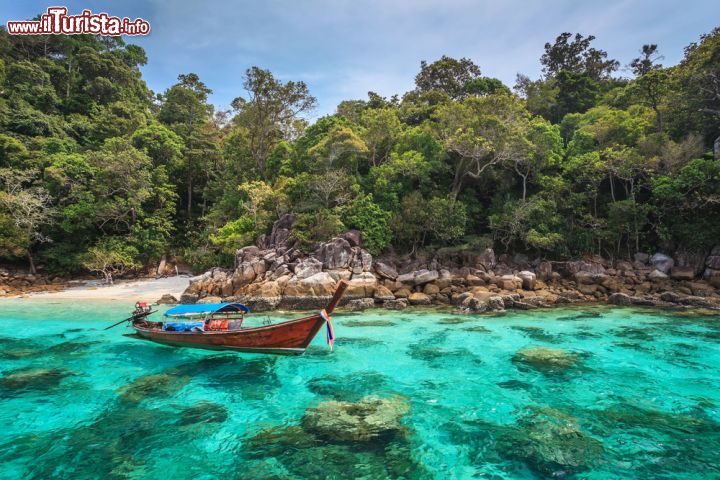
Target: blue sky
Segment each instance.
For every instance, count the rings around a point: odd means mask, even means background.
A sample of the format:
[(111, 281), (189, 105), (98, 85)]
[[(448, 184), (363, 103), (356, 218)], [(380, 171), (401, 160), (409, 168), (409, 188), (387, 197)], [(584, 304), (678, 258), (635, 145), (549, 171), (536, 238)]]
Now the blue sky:
[(512, 86), (518, 71), (536, 78), (540, 73), (539, 61), (545, 43), (564, 31), (596, 35), (595, 47), (606, 50), (624, 65), (634, 58), (643, 43), (657, 43), (667, 65), (679, 62), (684, 47), (720, 24), (716, 0), (608, 0), (604, 2), (575, 0), (304, 0), (227, 1), (215, 0), (151, 0), (43, 2), (32, 0), (0, 0), (0, 22), (29, 18), (45, 10), (49, 5), (66, 5), (73, 14), (85, 9), (133, 18), (142, 17), (150, 22), (153, 30), (148, 37), (131, 39), (146, 49), (149, 60), (142, 73), (150, 88), (159, 93), (175, 82), (179, 73), (195, 72), (214, 92), (210, 99), (218, 108), (228, 108), (232, 99), (242, 94), (242, 74), (252, 64), (267, 68), (282, 80), (304, 80), (319, 102), (313, 117), (332, 112), (341, 100), (365, 98), (369, 89), (384, 95), (401, 94), (413, 88), (413, 80), (422, 59), (432, 61), (444, 54), (470, 58), (480, 65), (484, 75), (493, 76)]

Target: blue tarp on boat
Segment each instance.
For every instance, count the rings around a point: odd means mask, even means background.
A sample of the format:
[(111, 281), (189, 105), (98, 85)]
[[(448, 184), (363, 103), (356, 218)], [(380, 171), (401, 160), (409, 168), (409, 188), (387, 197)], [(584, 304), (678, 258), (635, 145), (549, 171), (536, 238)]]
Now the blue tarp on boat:
[(162, 329), (164, 331), (175, 331), (179, 332), (188, 331), (192, 331), (199, 332), (204, 331), (204, 322), (200, 321), (201, 322), (168, 322), (163, 324)]
[(235, 313), (239, 312), (248, 313), (250, 309), (244, 305), (237, 303), (217, 303), (215, 304), (198, 304), (178, 305), (165, 312), (164, 316), (176, 317), (207, 315), (217, 313)]

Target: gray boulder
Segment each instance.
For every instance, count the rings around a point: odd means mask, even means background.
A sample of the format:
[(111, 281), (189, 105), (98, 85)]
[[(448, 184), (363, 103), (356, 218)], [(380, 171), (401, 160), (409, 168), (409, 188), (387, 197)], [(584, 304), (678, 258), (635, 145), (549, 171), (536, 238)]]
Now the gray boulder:
[(669, 279), (669, 276), (665, 273), (658, 269), (654, 269), (648, 276), (648, 279), (655, 282), (659, 281), (663, 281)]
[(719, 247), (715, 247), (712, 254), (706, 258), (705, 262), (705, 266), (712, 269), (716, 270), (720, 270), (720, 251), (716, 255), (715, 253), (718, 248)]
[(545, 281), (551, 279), (552, 275), (552, 263), (548, 261), (541, 261), (536, 268), (536, 274), (538, 279)]
[(713, 269), (709, 267), (705, 269), (703, 275), (703, 279), (711, 285), (715, 287), (720, 288), (720, 270)]
[(650, 259), (651, 264), (655, 267), (655, 269), (665, 274), (669, 273), (671, 269), (675, 263), (673, 259), (667, 255), (660, 253), (655, 253)]
[(340, 238), (347, 240), (349, 244), (353, 247), (361, 247), (362, 243), (362, 233), (358, 230), (350, 230), (340, 235)]
[(178, 302), (177, 298), (170, 294), (164, 294), (160, 299), (156, 301), (157, 306), (158, 305), (174, 305), (178, 303)]
[(695, 275), (695, 267), (691, 266), (674, 266), (670, 271), (670, 277), (674, 280), (690, 280), (694, 279)]
[(482, 266), (486, 271), (491, 270), (496, 266), (497, 262), (495, 254), (493, 248), (486, 248), (481, 254), (476, 257), (476, 265)]
[(530, 271), (525, 270), (518, 273), (517, 275), (522, 281), (522, 288), (526, 290), (533, 290), (535, 286), (536, 280), (536, 274)]
[(397, 279), (398, 273), (396, 269), (392, 266), (386, 263), (382, 262), (375, 262), (375, 271), (380, 277), (388, 279), (393, 280)]
[(390, 310), (400, 310), (404, 309), (408, 307), (408, 303), (406, 299), (402, 298), (391, 300), (385, 300), (383, 303), (383, 308)]
[(350, 311), (361, 311), (370, 308), (374, 308), (374, 300), (370, 298), (361, 298), (359, 299), (355, 299), (348, 302), (347, 307)]
[(351, 245), (346, 239), (340, 238), (336, 238), (326, 243), (321, 245), (313, 256), (320, 261), (325, 269), (329, 270), (338, 269), (346, 269), (350, 267), (353, 259), (353, 253)]
[(295, 276), (299, 279), (304, 279), (312, 276), (322, 271), (323, 263), (319, 260), (313, 257), (309, 257), (298, 263), (295, 267)]
[(434, 281), (438, 279), (439, 275), (438, 271), (432, 270), (422, 269), (398, 276), (396, 280), (401, 283), (408, 285), (415, 286), (422, 285)]
[(193, 304), (197, 303), (198, 299), (198, 295), (196, 294), (187, 293), (183, 293), (180, 298), (179, 302), (182, 304)]
[(272, 247), (277, 247), (284, 246), (287, 244), (291, 234), (291, 229), (295, 219), (294, 214), (284, 214), (281, 218), (274, 222), (268, 244)]

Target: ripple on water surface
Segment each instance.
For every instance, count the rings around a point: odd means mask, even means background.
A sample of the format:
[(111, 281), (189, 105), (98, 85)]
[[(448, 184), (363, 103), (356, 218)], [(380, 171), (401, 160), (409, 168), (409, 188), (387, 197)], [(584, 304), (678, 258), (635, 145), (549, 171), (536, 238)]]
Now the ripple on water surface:
[(52, 304), (38, 300), (13, 300), (0, 303), (0, 423), (5, 427), (0, 442), (0, 478), (396, 478), (417, 479), (476, 478), (655, 478), (700, 479), (720, 476), (720, 379), (716, 372), (720, 364), (720, 317), (713, 314), (643, 309), (577, 308), (510, 313), (503, 316), (452, 315), (441, 310), (391, 312), (375, 311), (335, 316), (336, 345), (330, 353), (321, 334), (302, 357), (268, 356), (176, 349), (124, 337), (122, 327), (103, 332), (101, 328), (124, 317), (131, 304)]

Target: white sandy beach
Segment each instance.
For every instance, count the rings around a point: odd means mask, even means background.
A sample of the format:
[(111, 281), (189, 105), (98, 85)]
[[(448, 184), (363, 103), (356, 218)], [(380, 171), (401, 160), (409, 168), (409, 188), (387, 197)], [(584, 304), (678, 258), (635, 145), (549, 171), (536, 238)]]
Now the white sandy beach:
[(132, 300), (154, 302), (165, 294), (171, 294), (178, 299), (189, 283), (189, 276), (177, 276), (168, 278), (119, 281), (112, 285), (105, 285), (100, 281), (90, 281), (77, 287), (72, 287), (62, 291), (54, 292), (42, 292), (28, 294), (27, 298), (67, 300)]

